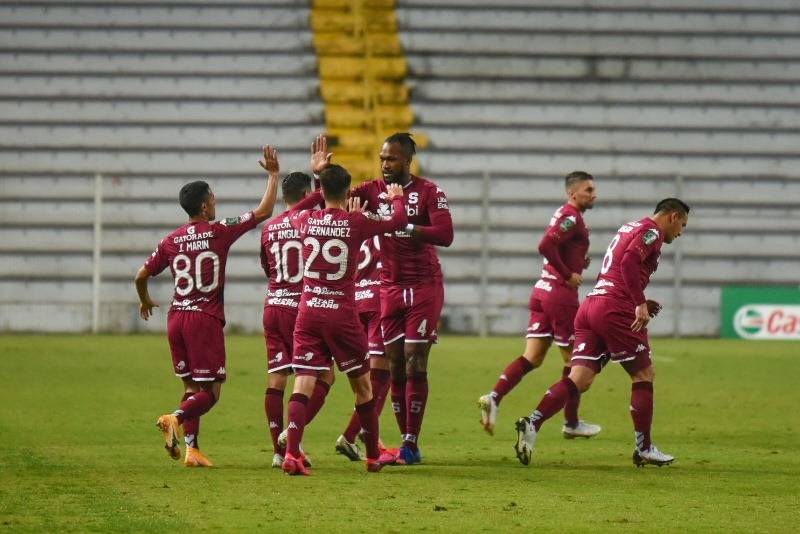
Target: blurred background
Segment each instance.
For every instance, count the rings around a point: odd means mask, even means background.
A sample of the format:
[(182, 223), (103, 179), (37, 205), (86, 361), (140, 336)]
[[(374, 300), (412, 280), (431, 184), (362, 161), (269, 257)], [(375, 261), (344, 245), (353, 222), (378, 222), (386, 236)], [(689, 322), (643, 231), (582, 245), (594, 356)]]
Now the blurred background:
[[(448, 193), (456, 231), (453, 246), (440, 250), (447, 288), (442, 328), (463, 333), (522, 334), (527, 324), (527, 300), (542, 266), (536, 246), (553, 211), (564, 202), (563, 176), (574, 169), (594, 174), (599, 195), (595, 209), (585, 214), (592, 241), (582, 296), (591, 288), (608, 242), (622, 223), (649, 215), (660, 198), (677, 195), (693, 207), (687, 232), (664, 252), (647, 294), (666, 307), (650, 328), (655, 335), (769, 335), (800, 338), (800, 269), (800, 2), (791, 0), (564, 0), (303, 1), (33, 1), (0, 3), (0, 331), (163, 331), (172, 285), (168, 272), (151, 281), (151, 293), (162, 309), (148, 324), (138, 318), (133, 275), (161, 238), (187, 219), (177, 202), (177, 190), (188, 180), (207, 179), (217, 195), (219, 217), (235, 216), (257, 205), (266, 182), (257, 163), (263, 143), (279, 147), (282, 170), (307, 170), (309, 144), (318, 132), (329, 134), (336, 157), (360, 180), (377, 176), (380, 141), (394, 131), (413, 131), (420, 145), (415, 169)], [(266, 279), (259, 265), (258, 232), (251, 232), (233, 246), (227, 270), (226, 307), (229, 329), (259, 333)], [(724, 296), (758, 306), (721, 305)]]

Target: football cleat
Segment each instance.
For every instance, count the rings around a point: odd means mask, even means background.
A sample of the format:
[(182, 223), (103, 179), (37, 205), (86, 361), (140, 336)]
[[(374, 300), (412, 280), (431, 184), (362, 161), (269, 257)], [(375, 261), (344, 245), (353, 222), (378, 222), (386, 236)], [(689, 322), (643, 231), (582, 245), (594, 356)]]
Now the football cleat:
[(674, 457), (659, 451), (655, 445), (651, 444), (649, 449), (642, 451), (637, 448), (634, 450), (632, 459), (634, 464), (638, 467), (642, 467), (646, 465), (653, 465), (662, 466), (671, 464), (675, 459)]
[(274, 453), (271, 465), (272, 468), (281, 468), (283, 464), (284, 460), (284, 456), (278, 453)]
[[(403, 446), (398, 449), (395, 463), (398, 465), (411, 465), (421, 463), (422, 457), (420, 449), (413, 450), (409, 447)], [(392, 456), (392, 449), (387, 449), (384, 451)]]
[(283, 471), (288, 475), (305, 476), (310, 476), (311, 472), (303, 463), (302, 458), (296, 458), (287, 452), (284, 458), (282, 466)]
[(537, 436), (537, 432), (535, 428), (528, 417), (523, 417), (518, 419), (515, 425), (517, 433), (517, 440), (514, 446), (518, 460), (524, 465), (529, 465), (531, 460)]
[(357, 444), (355, 443), (348, 442), (344, 436), (340, 434), (335, 443), (335, 448), (336, 452), (345, 456), (352, 461), (359, 461), (364, 459), (362, 454)]
[(185, 467), (213, 467), (213, 463), (198, 449), (191, 447), (187, 447), (184, 462)]
[(179, 445), (179, 430), (180, 426), (177, 417), (173, 414), (167, 414), (159, 417), (157, 421), (157, 427), (162, 431), (167, 453), (173, 460), (179, 460), (181, 456), (181, 451)]
[(481, 396), (478, 400), (478, 405), (481, 411), (481, 417), (480, 421), (485, 431), (490, 435), (494, 435), (494, 430), (496, 422), (498, 407), (494, 397), (490, 394)]
[(368, 472), (378, 472), (382, 470), (384, 466), (388, 465), (393, 464), (397, 461), (397, 457), (388, 452), (384, 449), (382, 449), (378, 459), (373, 459), (368, 458), (366, 461), (366, 467)]
[(562, 428), (562, 436), (567, 439), (572, 439), (580, 437), (585, 438), (590, 438), (600, 433), (602, 429), (602, 427), (598, 425), (586, 422), (581, 420), (575, 427), (571, 427), (565, 424)]
[[(284, 429), (278, 437), (277, 442), (279, 447), (284, 450), (286, 449), (288, 441), (288, 429)], [(309, 457), (306, 456), (303, 449), (301, 444), (299, 448), (301, 456), (300, 457), (305, 467), (312, 467), (312, 463)]]

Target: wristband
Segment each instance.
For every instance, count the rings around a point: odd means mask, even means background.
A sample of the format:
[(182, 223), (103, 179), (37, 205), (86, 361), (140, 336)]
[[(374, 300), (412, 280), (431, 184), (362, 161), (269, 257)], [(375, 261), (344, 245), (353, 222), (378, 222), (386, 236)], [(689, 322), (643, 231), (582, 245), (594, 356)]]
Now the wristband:
[(407, 224), (405, 228), (406, 232), (412, 232), (415, 227), (414, 225), (409, 223), (410, 224)]

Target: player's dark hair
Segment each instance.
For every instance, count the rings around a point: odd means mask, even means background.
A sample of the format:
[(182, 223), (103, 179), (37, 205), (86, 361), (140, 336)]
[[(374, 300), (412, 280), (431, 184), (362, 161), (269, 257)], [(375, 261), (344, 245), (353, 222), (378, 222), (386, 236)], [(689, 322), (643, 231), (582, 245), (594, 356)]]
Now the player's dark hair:
[(306, 173), (295, 171), (284, 176), (281, 182), (281, 190), (284, 201), (288, 203), (295, 203), (301, 200), (306, 192), (310, 191), (311, 187), (311, 177)]
[(391, 135), (385, 139), (384, 143), (388, 144), (397, 143), (399, 144), (405, 157), (410, 161), (416, 153), (416, 143), (412, 137), (412, 133), (402, 132), (398, 132)]
[(323, 192), (327, 198), (334, 199), (344, 199), (347, 191), (351, 183), (351, 177), (348, 171), (340, 165), (332, 164), (325, 168), (320, 174), (320, 180)]
[(202, 203), (207, 201), (211, 193), (208, 183), (199, 180), (185, 184), (181, 189), (179, 193), (179, 202), (181, 206), (187, 213), (190, 217), (194, 217), (200, 213)]
[(653, 214), (677, 212), (683, 216), (689, 216), (690, 208), (686, 203), (676, 198), (666, 198), (660, 201), (659, 201)]
[(568, 190), (580, 182), (590, 180), (594, 180), (594, 177), (590, 174), (586, 172), (582, 171), (574, 171), (565, 176), (565, 189)]

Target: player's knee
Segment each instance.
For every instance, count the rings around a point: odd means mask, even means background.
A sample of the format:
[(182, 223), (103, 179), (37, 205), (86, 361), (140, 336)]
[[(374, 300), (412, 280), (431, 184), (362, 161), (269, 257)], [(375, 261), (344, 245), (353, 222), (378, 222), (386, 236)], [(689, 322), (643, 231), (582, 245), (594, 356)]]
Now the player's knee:
[(365, 402), (371, 398), (372, 398), (372, 391), (368, 373), (364, 373), (354, 372), (355, 376), (349, 374), (348, 377), (352, 390), (360, 401), (361, 402)]
[(427, 372), (427, 365), (428, 361), (427, 354), (422, 354), (413, 351), (407, 354), (405, 370), (407, 374), (412, 374), (418, 372)]
[(268, 374), (268, 388), (281, 390), (285, 390), (288, 379), (288, 372), (279, 371)]

